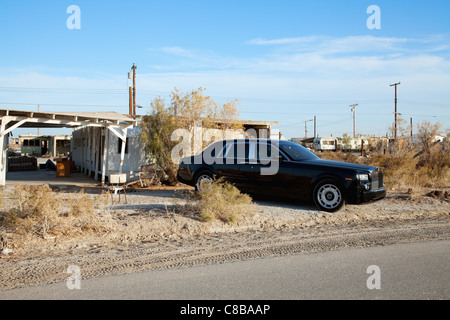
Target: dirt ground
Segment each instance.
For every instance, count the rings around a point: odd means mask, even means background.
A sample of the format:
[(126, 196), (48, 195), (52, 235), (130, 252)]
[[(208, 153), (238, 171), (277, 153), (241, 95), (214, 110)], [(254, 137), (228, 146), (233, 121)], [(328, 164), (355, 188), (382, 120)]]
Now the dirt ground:
[[(122, 195), (119, 203), (117, 194), (113, 199), (117, 202), (113, 205), (108, 201), (99, 211), (99, 215), (104, 219), (104, 223), (111, 225), (110, 231), (102, 234), (88, 234), (74, 238), (52, 237), (17, 242), (9, 247), (10, 252), (0, 255), (0, 290), (7, 290), (20, 287), (64, 281), (68, 278), (67, 268), (71, 265), (79, 266), (84, 279), (94, 277), (165, 268), (181, 267), (282, 255), (342, 249), (348, 247), (362, 247), (414, 241), (449, 239), (450, 223), (450, 201), (447, 190), (424, 190), (421, 196), (414, 195), (414, 201), (407, 192), (390, 191), (384, 200), (361, 205), (348, 205), (341, 211), (334, 213), (319, 212), (312, 204), (288, 202), (269, 199), (254, 199), (259, 208), (255, 214), (245, 216), (233, 225), (219, 221), (203, 222), (196, 217), (176, 213), (175, 205), (181, 201), (180, 192), (186, 191), (184, 187), (176, 188), (143, 188), (127, 193), (126, 198)], [(79, 188), (71, 186), (51, 186), (62, 196), (67, 196)], [(83, 187), (93, 198), (102, 191), (97, 186)]]

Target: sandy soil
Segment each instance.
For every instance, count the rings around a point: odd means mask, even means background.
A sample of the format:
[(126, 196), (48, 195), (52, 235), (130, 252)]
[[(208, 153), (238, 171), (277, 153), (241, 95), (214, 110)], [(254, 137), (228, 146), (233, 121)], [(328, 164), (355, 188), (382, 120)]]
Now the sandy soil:
[[(0, 255), (0, 290), (7, 290), (20, 287), (68, 280), (67, 268), (71, 265), (80, 266), (82, 278), (87, 278), (155, 269), (179, 267), (265, 257), (287, 254), (333, 250), (349, 247), (361, 247), (404, 242), (444, 239), (449, 239), (450, 223), (450, 200), (445, 193), (437, 192), (430, 195), (416, 196), (411, 201), (409, 193), (389, 192), (385, 200), (362, 205), (347, 205), (343, 210), (332, 214), (321, 212), (309, 204), (270, 200), (254, 200), (258, 207), (257, 213), (243, 217), (235, 224), (229, 224), (218, 221), (202, 222), (196, 217), (176, 213), (174, 205), (180, 201), (180, 194), (185, 188), (149, 188), (127, 193), (127, 204), (122, 194), (120, 203), (115, 195), (116, 204), (112, 205), (108, 202), (99, 212), (112, 231), (101, 234), (89, 234), (74, 238), (50, 237), (10, 245), (11, 252)], [(63, 197), (76, 189), (68, 186), (57, 187)], [(84, 188), (93, 197), (101, 191), (98, 187)], [(6, 240), (9, 234), (2, 233)]]

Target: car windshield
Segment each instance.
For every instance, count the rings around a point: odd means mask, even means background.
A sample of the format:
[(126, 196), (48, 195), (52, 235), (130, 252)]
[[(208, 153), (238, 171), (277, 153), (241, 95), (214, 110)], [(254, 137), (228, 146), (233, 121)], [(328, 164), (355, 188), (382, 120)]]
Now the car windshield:
[(280, 140), (280, 144), (279, 146), (281, 150), (289, 156), (292, 160), (296, 161), (301, 160), (305, 160), (318, 159), (319, 157), (304, 147), (296, 143), (290, 142), (292, 143), (282, 143)]

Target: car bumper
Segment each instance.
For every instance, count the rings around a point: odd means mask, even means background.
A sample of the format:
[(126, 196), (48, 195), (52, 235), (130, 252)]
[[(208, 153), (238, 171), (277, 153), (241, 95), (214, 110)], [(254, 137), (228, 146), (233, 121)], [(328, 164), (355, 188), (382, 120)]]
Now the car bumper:
[(373, 190), (365, 190), (362, 186), (357, 188), (352, 192), (349, 192), (347, 199), (348, 204), (359, 204), (367, 202), (375, 201), (380, 200), (386, 197), (386, 191), (385, 187)]
[(365, 191), (362, 193), (361, 202), (368, 202), (373, 201), (380, 200), (386, 197), (386, 191), (385, 187), (380, 189), (368, 191)]

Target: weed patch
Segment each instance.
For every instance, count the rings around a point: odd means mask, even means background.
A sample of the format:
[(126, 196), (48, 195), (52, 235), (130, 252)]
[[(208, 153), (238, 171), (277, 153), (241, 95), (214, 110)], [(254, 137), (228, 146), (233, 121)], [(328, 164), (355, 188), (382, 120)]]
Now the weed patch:
[(255, 213), (257, 209), (256, 205), (252, 203), (252, 199), (249, 195), (241, 193), (238, 189), (231, 184), (221, 179), (215, 181), (207, 191), (199, 192), (191, 192), (184, 196), (185, 203), (176, 205), (177, 209), (175, 210), (187, 215), (192, 215), (199, 218), (203, 221), (212, 221), (217, 220), (228, 223), (235, 223), (242, 217), (246, 215), (250, 215)]
[(14, 234), (27, 238), (33, 237), (64, 236), (72, 236), (82, 234), (89, 232), (99, 232), (103, 231), (107, 228), (96, 211), (98, 207), (96, 203), (102, 204), (103, 200), (99, 198), (95, 201), (88, 195), (83, 192), (72, 195), (65, 199), (54, 192), (47, 186), (16, 185), (11, 193), (4, 198), (10, 201), (5, 201), (2, 216), (1, 223), (3, 227), (8, 229), (13, 230)]
[(388, 189), (412, 190), (413, 193), (422, 188), (446, 188), (450, 186), (450, 152), (437, 147), (417, 157), (418, 149), (401, 149), (391, 153), (381, 154), (373, 154), (366, 157), (362, 157), (351, 153), (337, 152), (326, 152), (318, 154), (321, 158), (362, 164), (372, 166), (380, 167), (383, 171), (385, 184)]

